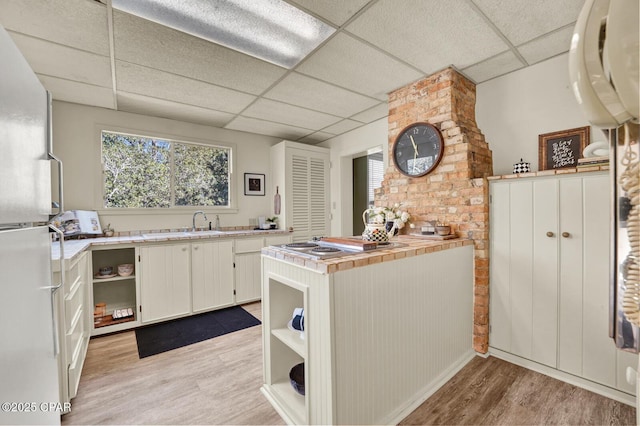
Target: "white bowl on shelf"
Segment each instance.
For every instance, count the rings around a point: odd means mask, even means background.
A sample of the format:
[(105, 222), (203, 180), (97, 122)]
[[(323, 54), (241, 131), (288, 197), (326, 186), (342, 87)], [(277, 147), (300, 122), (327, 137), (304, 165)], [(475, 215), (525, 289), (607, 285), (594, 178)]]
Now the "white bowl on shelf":
[(134, 269), (134, 265), (132, 264), (121, 264), (117, 266), (118, 274), (119, 275), (124, 277), (129, 276), (133, 273)]

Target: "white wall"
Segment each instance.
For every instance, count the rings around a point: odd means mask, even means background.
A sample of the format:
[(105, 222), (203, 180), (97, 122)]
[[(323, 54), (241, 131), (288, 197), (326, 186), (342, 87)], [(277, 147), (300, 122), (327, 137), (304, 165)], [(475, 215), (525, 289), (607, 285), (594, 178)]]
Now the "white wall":
[[(53, 129), (54, 153), (62, 159), (64, 167), (65, 210), (79, 209), (98, 210), (102, 227), (110, 223), (116, 231), (159, 229), (191, 227), (192, 215), (196, 208), (168, 209), (118, 213), (104, 209), (102, 202), (102, 180), (100, 150), (100, 133), (102, 129), (127, 130), (144, 135), (165, 137), (180, 140), (216, 144), (235, 144), (234, 194), (237, 200), (236, 209), (222, 211), (211, 208), (204, 208), (210, 221), (215, 221), (215, 214), (220, 214), (221, 226), (245, 226), (250, 224), (250, 219), (269, 214), (273, 200), (266, 196), (244, 196), (244, 173), (262, 173), (266, 175), (266, 189), (270, 184), (270, 164), (269, 157), (270, 147), (281, 139), (201, 125), (62, 102), (53, 102)], [(198, 225), (205, 226), (200, 216)]]
[[(569, 84), (568, 54), (564, 54), (532, 66), (477, 85), (476, 118), (478, 126), (485, 136), (490, 148), (493, 152), (493, 170), (495, 175), (512, 174), (513, 164), (523, 159), (531, 164), (532, 171), (538, 171), (538, 135), (558, 131), (585, 126), (589, 124), (578, 105)], [(593, 141), (605, 140), (602, 132), (595, 128), (591, 128), (591, 137)]]
[[(535, 65), (477, 85), (476, 118), (478, 126), (485, 136), (493, 155), (494, 175), (512, 174), (513, 164), (523, 159), (531, 163), (532, 171), (538, 171), (538, 135), (588, 125), (569, 87), (568, 66), (568, 55), (564, 54)], [(364, 154), (368, 149), (382, 147), (385, 161), (385, 170), (388, 165), (388, 122), (386, 117), (375, 122), (328, 140), (320, 145), (331, 148), (331, 177), (332, 235), (352, 235), (352, 158)], [(605, 140), (599, 129), (591, 128), (592, 141)]]
[(352, 200), (353, 196), (352, 177), (352, 159), (367, 154), (369, 150), (382, 149), (385, 171), (388, 165), (388, 121), (386, 117), (372, 123), (326, 141), (318, 145), (330, 148), (331, 162), (330, 176), (331, 200), (331, 235), (336, 236), (353, 235), (353, 224), (352, 220), (353, 214)]

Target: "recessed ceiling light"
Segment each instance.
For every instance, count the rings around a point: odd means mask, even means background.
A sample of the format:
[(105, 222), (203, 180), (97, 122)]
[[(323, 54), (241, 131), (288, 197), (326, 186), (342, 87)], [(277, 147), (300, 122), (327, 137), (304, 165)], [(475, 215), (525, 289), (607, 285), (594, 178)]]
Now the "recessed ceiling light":
[(117, 9), (204, 39), (208, 40), (286, 68), (292, 68), (321, 43), (335, 32), (334, 28), (281, 0), (112, 0), (112, 6)]

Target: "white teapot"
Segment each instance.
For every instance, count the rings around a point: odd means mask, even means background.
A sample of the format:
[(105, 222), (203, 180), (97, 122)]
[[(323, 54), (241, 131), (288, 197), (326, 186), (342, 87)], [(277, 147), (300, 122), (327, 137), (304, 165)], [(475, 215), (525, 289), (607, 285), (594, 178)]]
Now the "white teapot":
[(365, 229), (362, 235), (363, 240), (378, 242), (388, 242), (390, 238), (394, 235), (397, 228), (397, 224), (394, 220), (392, 228), (388, 231), (386, 230), (385, 217), (384, 213), (375, 208), (368, 208), (363, 213), (363, 222)]

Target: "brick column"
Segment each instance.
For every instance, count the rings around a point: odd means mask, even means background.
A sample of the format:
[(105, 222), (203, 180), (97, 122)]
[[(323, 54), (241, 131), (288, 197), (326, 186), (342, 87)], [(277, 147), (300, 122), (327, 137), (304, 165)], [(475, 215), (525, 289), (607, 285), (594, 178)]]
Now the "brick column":
[[(489, 198), (487, 177), (492, 175), (492, 154), (475, 120), (475, 85), (451, 67), (440, 72), (389, 93), (389, 145), (390, 159), (381, 188), (375, 193), (375, 205), (380, 206), (390, 206), (399, 202), (411, 215), (411, 223), (415, 224), (417, 233), (427, 221), (437, 220), (451, 225), (453, 231), (460, 236), (473, 239), (475, 248), (474, 263), (474, 311), (473, 346), (477, 352), (486, 353), (488, 349), (489, 271), (488, 233), (489, 219)], [(403, 128), (418, 121), (431, 123), (439, 128), (444, 138), (444, 156), (434, 171), (420, 178), (409, 178), (399, 173), (393, 162), (392, 148), (396, 137)], [(408, 226), (402, 231), (407, 232)]]

